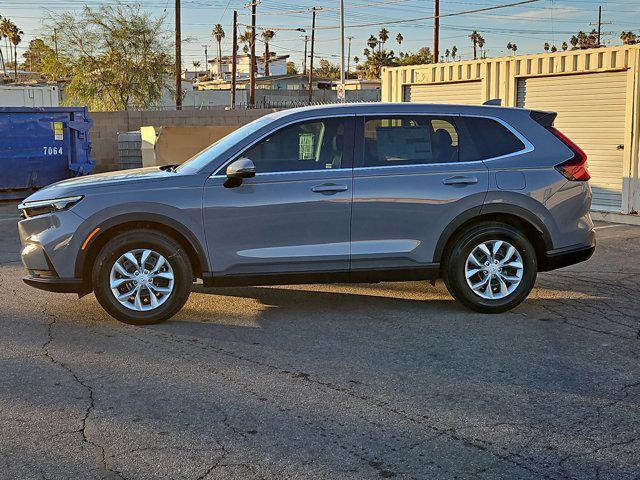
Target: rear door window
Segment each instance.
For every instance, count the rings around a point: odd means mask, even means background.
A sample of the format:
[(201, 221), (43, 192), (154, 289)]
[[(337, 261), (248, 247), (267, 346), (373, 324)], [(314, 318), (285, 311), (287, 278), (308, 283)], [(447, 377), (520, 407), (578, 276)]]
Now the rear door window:
[(453, 118), (416, 115), (414, 116), (366, 117), (364, 124), (364, 167), (372, 167), (429, 164), (436, 163), (458, 162), (459, 158), (458, 132)]
[(466, 143), (461, 150), (461, 161), (472, 161), (485, 160), (519, 152), (525, 148), (524, 143), (506, 127), (499, 122), (490, 118), (478, 117), (467, 117), (463, 116), (461, 118), (465, 125), (470, 137), (471, 141)]

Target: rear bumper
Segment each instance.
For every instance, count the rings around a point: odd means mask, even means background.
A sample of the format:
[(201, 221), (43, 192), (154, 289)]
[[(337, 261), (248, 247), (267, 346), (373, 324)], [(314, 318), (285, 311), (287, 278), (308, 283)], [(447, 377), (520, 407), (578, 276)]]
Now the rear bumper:
[(539, 271), (549, 271), (575, 264), (588, 260), (594, 253), (596, 245), (595, 238), (594, 238), (591, 243), (572, 246), (547, 252), (544, 262), (540, 266)]
[(87, 288), (84, 281), (81, 279), (74, 278), (66, 279), (32, 276), (26, 276), (22, 278), (26, 284), (32, 287), (47, 291), (59, 293), (76, 293), (81, 294), (86, 292)]

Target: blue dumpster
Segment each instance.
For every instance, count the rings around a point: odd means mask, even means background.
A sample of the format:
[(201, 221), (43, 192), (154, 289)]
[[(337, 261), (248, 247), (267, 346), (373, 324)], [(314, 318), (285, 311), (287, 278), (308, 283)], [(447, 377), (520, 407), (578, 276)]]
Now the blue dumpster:
[(90, 173), (95, 164), (90, 158), (91, 144), (88, 134), (92, 124), (86, 107), (45, 107), (41, 108), (21, 107), (0, 107), (0, 199), (23, 198), (33, 190), (63, 179)]

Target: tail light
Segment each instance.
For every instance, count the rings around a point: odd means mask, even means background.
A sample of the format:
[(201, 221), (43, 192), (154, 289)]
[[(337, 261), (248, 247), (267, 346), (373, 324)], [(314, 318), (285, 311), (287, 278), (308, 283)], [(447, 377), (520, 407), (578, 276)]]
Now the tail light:
[(555, 169), (569, 180), (572, 181), (588, 181), (590, 177), (587, 165), (587, 155), (573, 142), (567, 137), (555, 128), (551, 127), (550, 131), (568, 147), (571, 149), (574, 154), (572, 158), (556, 166)]

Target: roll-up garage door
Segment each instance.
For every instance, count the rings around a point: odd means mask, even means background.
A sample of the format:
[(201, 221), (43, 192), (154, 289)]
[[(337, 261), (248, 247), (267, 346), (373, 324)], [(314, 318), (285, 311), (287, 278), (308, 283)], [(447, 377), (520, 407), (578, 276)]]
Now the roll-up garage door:
[(478, 105), (482, 104), (481, 97), (481, 81), (473, 81), (471, 82), (443, 83), (439, 83), (420, 85), (408, 85), (404, 87), (404, 101), (409, 102), (419, 102), (434, 103), (455, 104)]
[(554, 125), (584, 150), (587, 155), (593, 193), (592, 209), (616, 212), (621, 211), (622, 197), (623, 159), (626, 100), (626, 84), (627, 74), (623, 71), (518, 79), (517, 106), (527, 108), (554, 111), (559, 113)]

